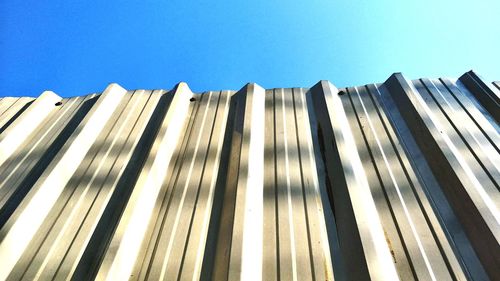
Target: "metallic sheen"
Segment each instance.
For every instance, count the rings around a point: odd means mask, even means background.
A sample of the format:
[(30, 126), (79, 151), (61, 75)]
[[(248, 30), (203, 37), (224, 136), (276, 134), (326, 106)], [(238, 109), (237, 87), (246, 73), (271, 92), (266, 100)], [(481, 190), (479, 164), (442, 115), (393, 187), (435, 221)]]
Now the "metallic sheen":
[(0, 280), (373, 280), (500, 280), (500, 129), (500, 86), (499, 82), (487, 83), (471, 70), (457, 79), (448, 78), (408, 80), (400, 73), (393, 74), (384, 83), (342, 88), (323, 80), (310, 88), (287, 88), (265, 89), (251, 82), (238, 91), (212, 91), (193, 93), (185, 83), (180, 83), (172, 90), (126, 90), (112, 83), (102, 93), (64, 99), (49, 90), (36, 98), (0, 98)]

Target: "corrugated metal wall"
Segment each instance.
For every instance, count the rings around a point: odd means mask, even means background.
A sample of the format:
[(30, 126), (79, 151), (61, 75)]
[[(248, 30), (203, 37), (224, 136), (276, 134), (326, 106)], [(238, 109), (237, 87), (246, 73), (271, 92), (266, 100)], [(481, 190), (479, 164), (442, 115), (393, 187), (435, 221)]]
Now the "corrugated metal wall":
[(500, 280), (500, 216), (499, 212), (500, 156), (500, 83), (487, 84), (472, 71), (456, 79), (422, 79), (410, 81), (397, 72), (384, 83), (338, 89), (328, 81), (321, 81), (311, 88), (283, 88), (266, 90), (255, 84), (249, 84), (238, 91), (213, 91), (195, 94), (182, 82), (172, 90), (126, 90), (113, 83), (101, 94), (63, 99), (51, 92), (45, 92), (38, 98), (1, 98), (0, 105), (0, 280), (104, 279), (111, 280), (240, 280)]

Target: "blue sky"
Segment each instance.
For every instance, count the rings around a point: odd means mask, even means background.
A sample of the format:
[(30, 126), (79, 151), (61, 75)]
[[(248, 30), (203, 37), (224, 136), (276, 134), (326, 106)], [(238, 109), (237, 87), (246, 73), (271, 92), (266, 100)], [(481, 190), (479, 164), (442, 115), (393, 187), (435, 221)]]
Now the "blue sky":
[(402, 72), (409, 78), (447, 76), (456, 77), (473, 68), (488, 81), (500, 80), (500, 1), (433, 1), (429, 0), (411, 1), (382, 0), (378, 1), (321, 1), (317, 0), (297, 1), (175, 1), (63, 1), (1, 0), (0, 7), (0, 96), (38, 96), (43, 90), (50, 89), (63, 96), (75, 96), (103, 90), (108, 83), (116, 82), (129, 89), (142, 88), (172, 88), (178, 81), (186, 81), (194, 91), (241, 88), (246, 82), (255, 82), (266, 88), (276, 87), (311, 86), (321, 79), (328, 79), (339, 87), (384, 81), (392, 72)]

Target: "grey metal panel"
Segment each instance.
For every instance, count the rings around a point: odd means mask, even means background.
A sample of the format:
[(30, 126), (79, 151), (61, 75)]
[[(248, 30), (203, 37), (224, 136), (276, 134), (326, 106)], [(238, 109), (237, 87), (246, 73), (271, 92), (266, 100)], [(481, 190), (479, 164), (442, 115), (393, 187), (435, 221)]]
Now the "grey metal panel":
[(500, 90), (500, 81), (497, 81), (493, 82), (493, 84), (496, 88)]
[(482, 80), (475, 72), (471, 70), (460, 77), (459, 79), (471, 92), (477, 99), (485, 109), (489, 111), (493, 118), (498, 122), (500, 122), (500, 91), (496, 88), (489, 85)]
[[(410, 83), (398, 74), (394, 74), (386, 83), (393, 98), (402, 105), (402, 114), (411, 131), (413, 136), (424, 155), (445, 194), (462, 224), (475, 250), (489, 274), (497, 277), (500, 258), (498, 239), (499, 231), (498, 214), (498, 178), (492, 177), (490, 171), (477, 157), (480, 150), (473, 150), (470, 143), (465, 139), (466, 135), (460, 133), (457, 128), (465, 128), (463, 124), (465, 120), (454, 126), (445, 110), (449, 105), (435, 100), (437, 93), (433, 93), (432, 88), (424, 87), (420, 80)], [(496, 158), (499, 152), (494, 150), (489, 154)], [(489, 145), (485, 143), (483, 149), (488, 149)], [(497, 166), (497, 160), (493, 160)]]
[(24, 97), (18, 98), (4, 97), (0, 102), (0, 134), (2, 134), (4, 130), (6, 130), (11, 123), (26, 109), (33, 100), (33, 98), (26, 98)]
[[(384, 83), (338, 89), (326, 80), (310, 88), (280, 88), (267, 90), (250, 83), (238, 91), (212, 91), (195, 94), (183, 82), (170, 91), (126, 90), (113, 83), (101, 94), (62, 99), (48, 92), (39, 98), (0, 98), (0, 227), (0, 280), (94, 279), (119, 280), (239, 280), (366, 280), (496, 280), (500, 278), (499, 218), (500, 140), (498, 118), (498, 82), (488, 85), (476, 73), (468, 72), (459, 79), (429, 79), (407, 80), (400, 74), (394, 74)], [(18, 143), (1, 142), (17, 137)]]

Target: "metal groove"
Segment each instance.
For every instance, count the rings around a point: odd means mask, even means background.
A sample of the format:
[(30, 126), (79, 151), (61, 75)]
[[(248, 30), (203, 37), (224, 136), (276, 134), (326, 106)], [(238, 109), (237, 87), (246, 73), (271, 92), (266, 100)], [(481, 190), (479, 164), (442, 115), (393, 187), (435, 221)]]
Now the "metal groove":
[(182, 82), (172, 90), (126, 90), (115, 84), (110, 84), (103, 93), (64, 99), (49, 91), (36, 98), (0, 98), (0, 265), (0, 280), (334, 280), (500, 280), (500, 169), (499, 82), (487, 83), (471, 70), (455, 80), (450, 78), (408, 80), (397, 72), (383, 83), (338, 89), (328, 81), (321, 81), (310, 88), (290, 88), (264, 89), (251, 82), (238, 91), (209, 91), (196, 95)]

